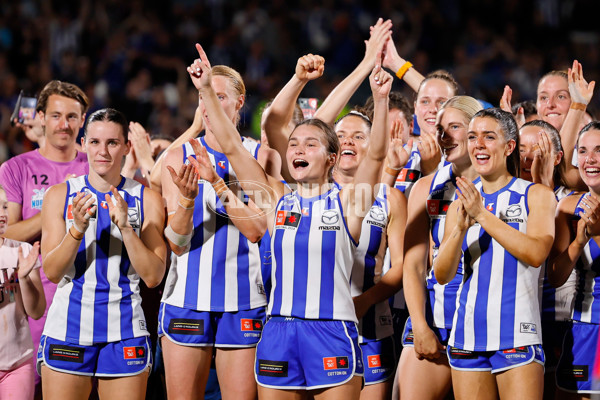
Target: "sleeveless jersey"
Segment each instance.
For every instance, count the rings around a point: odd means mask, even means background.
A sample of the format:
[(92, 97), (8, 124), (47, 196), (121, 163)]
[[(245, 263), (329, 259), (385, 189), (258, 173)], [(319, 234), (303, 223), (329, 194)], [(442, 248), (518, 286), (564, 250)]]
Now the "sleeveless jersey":
[[(468, 229), (462, 246), (464, 278), (458, 293), (458, 302), (449, 344), (460, 349), (475, 351), (495, 351), (537, 344), (541, 344), (541, 325), (539, 287), (541, 283), (540, 268), (535, 268), (520, 261), (506, 250), (477, 223)], [(492, 194), (484, 194), (480, 181), (475, 184), (483, 198), (485, 207), (505, 223), (522, 233), (526, 233), (529, 210), (528, 205), (528, 192), (533, 183), (514, 177), (505, 187)]]
[[(558, 288), (554, 288), (548, 281), (546, 267), (544, 273), (542, 297), (542, 321), (565, 321), (571, 318), (573, 310), (573, 304), (575, 295), (576, 277), (577, 272), (575, 267), (565, 283)], [(555, 187), (554, 193), (557, 201), (574, 193), (563, 186)]]
[[(380, 280), (383, 274), (383, 268), (387, 247), (387, 227), (389, 220), (388, 195), (390, 188), (382, 184), (373, 205), (363, 220), (359, 244), (356, 250), (352, 272), (351, 287), (351, 297), (357, 296), (368, 290)], [(359, 321), (359, 342), (378, 340), (393, 335), (392, 317), (389, 302), (383, 301), (370, 307), (366, 313)]]
[[(72, 205), (74, 197), (80, 192), (91, 193), (97, 207), (97, 213), (90, 220), (90, 224), (80, 245), (73, 265), (69, 267), (59, 284), (44, 328), (44, 334), (55, 339), (85, 345), (118, 341), (131, 338), (149, 335), (142, 309), (138, 275), (132, 267), (119, 229), (111, 220), (105, 198), (105, 194), (92, 188), (87, 175), (67, 180), (67, 195), (64, 208), (65, 234), (73, 224)], [(129, 222), (138, 236), (144, 221), (143, 202), (144, 187), (137, 182), (123, 177), (116, 189), (127, 203)]]
[(410, 154), (408, 162), (400, 172), (396, 180), (395, 187), (397, 189), (404, 193), (408, 199), (412, 187), (422, 175), (421, 170), (421, 157), (418, 148), (418, 143), (415, 139), (412, 148), (413, 149), (408, 149), (405, 144), (405, 148)]
[(347, 230), (337, 186), (333, 186), (327, 193), (310, 198), (304, 198), (293, 192), (282, 197), (277, 204), (272, 235), (272, 289), (268, 315), (311, 319), (340, 320), (357, 322), (350, 287), (350, 279), (356, 247), (355, 243)]
[[(211, 184), (203, 180), (198, 180), (199, 192), (195, 200), (193, 215), (194, 234), (191, 240), (190, 249), (177, 258), (176, 267), (169, 270), (162, 301), (173, 306), (201, 311), (232, 312), (252, 309), (267, 305), (261, 273), (261, 266), (258, 245), (250, 242), (236, 227), (227, 214), (224, 205), (217, 197)], [(236, 181), (236, 175), (225, 155), (207, 146), (204, 138), (200, 138), (200, 142), (206, 149), (212, 164), (220, 177), (230, 183)], [(243, 140), (244, 147), (256, 158), (260, 144), (250, 140)], [(188, 164), (187, 155), (195, 155), (190, 144), (186, 142), (183, 146), (183, 162)]]
[[(600, 324), (600, 248), (594, 239), (590, 239), (584, 248), (575, 266), (576, 274), (576, 283), (574, 303), (574, 307), (572, 315), (573, 320), (582, 322)], [(587, 192), (578, 202), (574, 214), (572, 223), (576, 227), (577, 221), (580, 219), (579, 214), (583, 212), (581, 202), (584, 196), (590, 196)]]
[[(444, 235), (446, 214), (450, 205), (456, 198), (456, 178), (452, 170), (452, 165), (448, 164), (435, 173), (430, 188), (426, 203), (426, 208), (430, 221), (430, 230), (433, 243), (433, 259), (435, 259)], [(462, 263), (460, 261), (456, 275), (447, 285), (441, 285), (437, 282), (432, 268), (428, 273), (426, 283), (428, 293), (426, 311), (426, 318), (434, 327), (452, 329), (452, 322), (456, 308), (456, 296), (463, 278)]]

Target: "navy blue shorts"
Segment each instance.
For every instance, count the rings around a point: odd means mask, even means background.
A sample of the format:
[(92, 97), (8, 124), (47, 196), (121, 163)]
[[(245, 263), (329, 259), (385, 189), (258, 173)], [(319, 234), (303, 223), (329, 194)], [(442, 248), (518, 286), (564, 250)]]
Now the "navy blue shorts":
[(467, 371), (489, 371), (492, 373), (499, 373), (514, 368), (526, 365), (532, 362), (537, 362), (543, 366), (545, 361), (542, 346), (538, 344), (497, 351), (472, 351), (460, 349), (450, 346), (447, 347), (447, 352), (449, 363), (452, 369)]
[(86, 346), (58, 340), (42, 335), (37, 355), (37, 369), (40, 376), (42, 364), (55, 371), (77, 375), (104, 377), (121, 377), (138, 375), (146, 370), (150, 370), (152, 365), (152, 353), (149, 336), (145, 336), (116, 342), (100, 343)]
[(255, 374), (258, 384), (265, 387), (280, 389), (317, 389), (341, 385), (349, 381), (355, 376), (363, 376), (362, 352), (359, 345), (357, 328), (354, 322), (327, 320), (308, 320), (296, 318), (272, 317), (266, 323), (256, 353)]
[(574, 321), (570, 329), (566, 332), (563, 343), (562, 352), (556, 371), (556, 376), (557, 386), (562, 389), (569, 392), (584, 393), (600, 393), (597, 387), (594, 386), (592, 374), (597, 348), (599, 330), (599, 325)]
[(177, 307), (165, 303), (161, 303), (159, 314), (158, 336), (166, 335), (173, 343), (186, 346), (213, 346), (219, 348), (240, 348), (255, 347), (260, 338), (265, 318), (265, 307), (260, 307), (255, 309), (232, 312), (215, 312), (199, 311)]
[(396, 364), (396, 350), (394, 336), (389, 337), (379, 340), (360, 343), (363, 356), (364, 374), (365, 385), (371, 385), (386, 381), (394, 376)]

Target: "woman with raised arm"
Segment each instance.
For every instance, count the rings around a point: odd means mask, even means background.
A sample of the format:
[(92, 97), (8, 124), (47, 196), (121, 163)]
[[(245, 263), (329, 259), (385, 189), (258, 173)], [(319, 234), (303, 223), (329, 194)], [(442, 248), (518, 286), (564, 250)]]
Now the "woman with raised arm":
[(88, 117), (83, 140), (90, 167), (89, 175), (84, 175), (54, 186), (46, 193), (42, 211), (42, 249), (43, 267), (47, 277), (58, 286), (44, 329), (38, 352), (38, 371), (41, 367), (43, 395), (45, 399), (87, 399), (92, 389), (92, 378), (97, 378), (98, 395), (102, 399), (144, 399), (149, 371), (152, 363), (150, 341), (141, 304), (139, 282), (142, 278), (148, 287), (156, 287), (161, 281), (165, 272), (166, 248), (163, 237), (164, 213), (160, 195), (132, 180), (122, 177), (120, 173), (124, 158), (130, 150), (127, 119), (118, 111), (110, 108), (97, 111)]
[[(170, 248), (177, 256), (175, 265), (169, 271), (159, 314), (159, 331), (165, 364), (167, 391), (169, 398), (192, 398), (204, 392), (214, 354), (221, 392), (224, 398), (256, 399), (256, 384), (253, 375), (255, 352), (265, 318), (266, 303), (257, 241), (262, 237), (266, 229), (266, 219), (256, 207), (237, 198), (239, 176), (232, 168), (229, 159), (216, 137), (222, 134), (208, 111), (205, 99), (200, 92), (200, 111), (204, 121), (205, 135), (172, 150), (165, 157), (162, 174), (163, 196), (166, 201), (169, 220), (165, 233)], [(238, 72), (226, 66), (214, 66), (210, 75), (219, 106), (234, 130), (233, 140), (253, 159), (265, 156), (265, 149), (253, 140), (242, 139), (235, 129), (245, 98), (245, 86)], [(196, 160), (209, 163), (202, 167)], [(182, 370), (194, 372), (182, 374)]]
[[(268, 219), (268, 228), (272, 238), (273, 268), (273, 288), (268, 310), (270, 316), (257, 349), (255, 372), (261, 398), (272, 399), (299, 398), (308, 393), (321, 398), (359, 398), (363, 369), (356, 325), (357, 321), (350, 291), (350, 277), (356, 243), (360, 235), (363, 218), (373, 203), (381, 164), (386, 154), (387, 97), (392, 78), (377, 65), (371, 74), (370, 80), (377, 102), (369, 149), (351, 185), (339, 189), (332, 181), (331, 174), (339, 156), (339, 141), (330, 127), (318, 119), (307, 120), (298, 125), (290, 136), (286, 154), (286, 163), (298, 189), (292, 192), (281, 182), (267, 176), (258, 163), (234, 140), (236, 133), (234, 126), (220, 107), (212, 82), (210, 65), (202, 49), (198, 44), (200, 58), (187, 68), (194, 83), (201, 93), (211, 122), (220, 133), (218, 140), (246, 189), (252, 189), (248, 194), (255, 198), (262, 192), (261, 209), (275, 213)], [(260, 193), (256, 186), (267, 188)]]
[(543, 359), (539, 297), (540, 267), (548, 256), (554, 237), (554, 214), (556, 203), (553, 191), (546, 186), (532, 183), (516, 177), (519, 172), (519, 140), (517, 126), (512, 114), (498, 109), (487, 109), (477, 113), (470, 122), (468, 134), (468, 151), (473, 165), (480, 178), (475, 184), (462, 177), (456, 177), (458, 199), (452, 203), (447, 214), (444, 237), (433, 266), (435, 276), (439, 283), (446, 284), (454, 278), (461, 262), (464, 276), (457, 295), (457, 305), (447, 349), (448, 358), (452, 371), (452, 383), (456, 399), (479, 398), (495, 398), (498, 392), (502, 399), (541, 399), (543, 391)]
[(582, 129), (577, 142), (577, 155), (580, 175), (588, 187), (588, 192), (569, 196), (559, 201), (556, 222), (556, 236), (550, 261), (548, 267), (548, 278), (553, 287), (560, 287), (570, 280), (574, 270), (576, 275), (574, 303), (570, 317), (572, 321), (566, 330), (560, 359), (556, 368), (556, 382), (559, 389), (555, 398), (568, 399), (589, 399), (591, 394), (600, 392), (593, 382), (593, 374), (594, 364), (597, 353), (597, 341), (599, 329), (600, 311), (597, 300), (600, 295), (597, 284), (598, 280), (597, 264), (600, 254), (598, 243), (600, 232), (599, 218), (600, 214), (600, 182), (598, 173), (600, 162), (600, 122), (592, 122)]
[[(443, 399), (451, 387), (449, 366), (444, 350), (449, 337), (455, 308), (456, 294), (462, 278), (462, 270), (458, 270), (456, 277), (446, 285), (438, 284), (430, 267), (432, 258), (436, 256), (442, 239), (446, 214), (449, 204), (456, 199), (456, 177), (461, 176), (471, 181), (476, 179), (477, 175), (469, 157), (467, 149), (467, 135), (469, 120), (483, 107), (476, 99), (466, 96), (457, 96), (447, 100), (438, 113), (437, 120), (439, 144), (446, 159), (450, 163), (435, 173), (421, 179), (414, 186), (408, 204), (408, 218), (405, 236), (404, 279), (404, 292), (410, 315), (402, 334), (403, 347), (397, 373), (400, 398)], [(433, 254), (430, 254), (430, 236), (433, 242)]]

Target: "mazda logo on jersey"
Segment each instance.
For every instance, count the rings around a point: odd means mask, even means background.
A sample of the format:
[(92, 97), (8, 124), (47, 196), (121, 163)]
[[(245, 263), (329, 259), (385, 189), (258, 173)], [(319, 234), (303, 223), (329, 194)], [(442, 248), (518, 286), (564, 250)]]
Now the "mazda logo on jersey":
[(378, 221), (384, 221), (385, 217), (385, 215), (384, 210), (380, 207), (372, 207), (369, 213), (370, 217), (375, 220)]
[(521, 206), (517, 204), (515, 204), (510, 206), (509, 206), (506, 211), (506, 217), (510, 218), (520, 216), (522, 212)]
[(321, 217), (321, 221), (325, 224), (327, 225), (331, 225), (336, 224), (339, 220), (339, 215), (337, 211), (333, 210), (328, 210), (324, 211)]
[(140, 228), (139, 214), (137, 208), (129, 208), (128, 211), (128, 220), (131, 227), (135, 229)]

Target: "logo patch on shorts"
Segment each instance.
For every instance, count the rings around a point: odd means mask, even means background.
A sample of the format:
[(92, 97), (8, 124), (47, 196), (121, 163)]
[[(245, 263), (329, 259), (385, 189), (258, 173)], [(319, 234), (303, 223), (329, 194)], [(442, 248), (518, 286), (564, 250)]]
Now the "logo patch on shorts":
[(194, 335), (204, 335), (204, 321), (197, 319), (172, 319), (169, 323), (168, 332), (173, 334)]
[(405, 343), (414, 343), (414, 335), (412, 330), (409, 330), (409, 331), (405, 339), (404, 340)]
[(371, 368), (378, 368), (382, 366), (381, 357), (382, 356), (378, 354), (376, 355), (371, 355), (367, 356), (368, 363), (368, 367)]
[(288, 377), (288, 361), (277, 361), (258, 359), (258, 375), (264, 376), (277, 377)]
[(528, 349), (525, 347), (519, 347), (511, 349), (504, 350), (501, 352), (505, 354), (522, 353), (528, 353)]
[(146, 354), (145, 348), (142, 346), (132, 346), (128, 347), (124, 347), (123, 350), (123, 355), (124, 359), (141, 359), (145, 358)]
[(573, 365), (572, 368), (567, 368), (561, 369), (557, 371), (557, 375), (563, 376), (565, 380), (584, 381), (589, 381), (589, 374), (588, 365)]
[(535, 324), (531, 323), (521, 323), (520, 326), (520, 332), (523, 333), (531, 333), (535, 334), (537, 333), (537, 329)]
[(263, 325), (263, 324), (262, 320), (258, 319), (241, 319), (241, 331), (262, 331)]
[(349, 367), (348, 359), (347, 355), (342, 357), (324, 357), (323, 360), (324, 370), (343, 369), (348, 369)]
[(84, 359), (84, 348), (76, 347), (73, 346), (50, 344), (49, 355), (50, 360), (62, 361), (79, 363), (83, 363)]
[(476, 359), (477, 355), (473, 352), (468, 350), (459, 349), (457, 348), (451, 347), (449, 353), (450, 353), (450, 357), (456, 359)]

